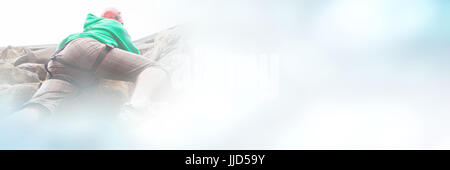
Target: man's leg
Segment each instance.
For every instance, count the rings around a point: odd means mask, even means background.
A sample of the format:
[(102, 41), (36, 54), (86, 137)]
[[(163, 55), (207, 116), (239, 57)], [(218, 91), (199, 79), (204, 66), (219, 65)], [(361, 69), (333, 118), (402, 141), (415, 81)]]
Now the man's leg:
[(42, 125), (42, 121), (49, 117), (54, 111), (57, 106), (75, 92), (75, 88), (71, 84), (65, 81), (56, 79), (49, 79), (44, 82), (29, 102), (25, 103), (22, 109), (14, 113), (9, 117), (5, 119), (0, 121), (1, 127), (0, 131), (1, 135), (5, 135), (8, 141), (5, 142), (8, 144), (12, 144), (26, 140), (29, 135), (33, 133)]
[(151, 98), (155, 95), (162, 85), (166, 84), (168, 80), (168, 75), (166, 71), (161, 67), (150, 61), (148, 58), (116, 48), (113, 48), (109, 55), (105, 57), (103, 61), (98, 67), (96, 71), (97, 76), (108, 79), (136, 82), (135, 90), (131, 98), (129, 103), (135, 108), (142, 110), (146, 110), (149, 105)]
[(135, 87), (134, 92), (129, 102), (129, 104), (135, 107), (139, 108), (143, 110), (147, 110), (149, 105), (150, 105), (150, 102), (153, 98), (163, 87), (165, 85), (169, 84), (169, 78), (167, 73), (159, 67), (150, 67), (141, 72), (136, 82), (136, 86)]
[(74, 94), (77, 89), (70, 83), (66, 81), (57, 79), (49, 79), (44, 82), (39, 89), (28, 102), (24, 104), (24, 107), (20, 110), (14, 113), (10, 118), (12, 120), (21, 121), (30, 123), (34, 123), (44, 119), (48, 117), (54, 112), (59, 105)]

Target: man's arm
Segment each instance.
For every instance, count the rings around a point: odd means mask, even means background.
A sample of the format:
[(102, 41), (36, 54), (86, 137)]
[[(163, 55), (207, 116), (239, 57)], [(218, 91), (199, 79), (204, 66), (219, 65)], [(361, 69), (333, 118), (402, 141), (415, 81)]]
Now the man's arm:
[(14, 65), (17, 66), (24, 63), (32, 63), (45, 64), (48, 60), (53, 54), (56, 50), (57, 47), (55, 45), (54, 47), (50, 47), (40, 50), (34, 51), (34, 52), (29, 49), (25, 50), (26, 54), (22, 56), (17, 58), (14, 62)]
[(126, 50), (136, 54), (140, 54), (140, 53), (139, 49), (135, 46), (131, 39), (131, 38), (128, 33), (125, 29), (121, 30), (123, 31), (123, 38), (122, 45), (124, 46), (124, 50)]

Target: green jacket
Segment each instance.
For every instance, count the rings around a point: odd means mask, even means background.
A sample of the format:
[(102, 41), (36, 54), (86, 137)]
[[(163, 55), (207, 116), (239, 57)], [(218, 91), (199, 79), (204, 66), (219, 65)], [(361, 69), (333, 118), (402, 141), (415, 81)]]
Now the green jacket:
[(97, 40), (100, 42), (111, 45), (118, 48), (134, 53), (139, 54), (139, 50), (134, 46), (128, 33), (123, 27), (122, 24), (114, 20), (110, 19), (97, 17), (92, 14), (88, 14), (84, 26), (84, 30), (82, 33), (78, 33), (70, 35), (61, 42), (58, 47), (59, 48), (73, 40), (77, 38), (84, 37), (89, 37)]

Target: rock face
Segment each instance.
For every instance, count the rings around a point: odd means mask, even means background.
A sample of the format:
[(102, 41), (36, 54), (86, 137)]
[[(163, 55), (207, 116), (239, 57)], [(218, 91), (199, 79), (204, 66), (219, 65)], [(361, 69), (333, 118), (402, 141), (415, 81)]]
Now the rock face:
[(29, 83), (38, 82), (40, 81), (37, 74), (29, 71), (18, 68), (13, 65), (9, 63), (0, 63), (0, 84), (8, 84), (13, 85), (11, 84)]
[(24, 48), (8, 46), (9, 47), (4, 48), (0, 53), (0, 60), (2, 60), (4, 62), (10, 62), (16, 58), (24, 54), (25, 53)]
[(143, 54), (144, 56), (148, 57), (153, 61), (157, 63), (162, 66), (170, 73), (171, 85), (172, 90), (180, 90), (185, 87), (188, 79), (191, 74), (192, 68), (191, 69), (193, 59), (187, 43), (185, 37), (183, 37), (184, 33), (182, 28), (178, 27), (174, 27), (163, 31), (155, 35), (152, 44), (153, 46), (151, 50)]
[(44, 64), (30, 63), (23, 63), (16, 67), (36, 74), (37, 74), (39, 79), (40, 80), (42, 81), (46, 79), (47, 73), (47, 72), (44, 67)]

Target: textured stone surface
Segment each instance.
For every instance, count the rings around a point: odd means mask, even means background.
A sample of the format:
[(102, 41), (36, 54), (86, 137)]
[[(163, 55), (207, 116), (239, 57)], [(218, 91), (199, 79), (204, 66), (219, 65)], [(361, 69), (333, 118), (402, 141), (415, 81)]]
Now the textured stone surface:
[(37, 74), (29, 71), (18, 68), (13, 65), (9, 63), (0, 63), (0, 84), (13, 84), (26, 83), (39, 82), (39, 79)]
[(16, 58), (24, 54), (25, 54), (24, 48), (9, 46), (7, 46), (7, 47), (1, 50), (0, 55), (0, 61), (6, 62), (10, 62)]
[(46, 76), (47, 76), (47, 72), (44, 67), (44, 64), (30, 63), (25, 63), (18, 66), (16, 67), (18, 68), (32, 72), (38, 75), (39, 79), (41, 80), (45, 80)]

